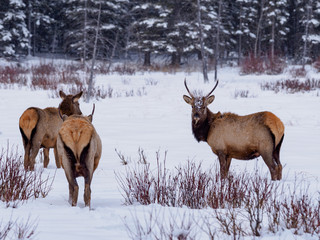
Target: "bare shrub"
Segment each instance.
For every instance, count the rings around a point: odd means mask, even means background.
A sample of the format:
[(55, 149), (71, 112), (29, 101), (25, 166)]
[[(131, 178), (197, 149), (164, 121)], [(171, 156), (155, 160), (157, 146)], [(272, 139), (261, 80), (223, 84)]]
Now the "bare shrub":
[(277, 193), (277, 190), (275, 190), (268, 201), (266, 205), (266, 212), (268, 220), (268, 230), (273, 233), (274, 233), (278, 232), (284, 228), (281, 225), (281, 211), (280, 213), (281, 207), (281, 200), (276, 196), (283, 196), (284, 193), (283, 192)]
[(66, 67), (68, 68), (63, 69), (57, 73), (58, 75), (58, 83), (63, 84), (74, 84), (78, 86), (83, 87), (84, 83), (80, 78), (79, 74), (71, 69), (71, 68)]
[(298, 68), (294, 68), (290, 69), (290, 73), (293, 78), (297, 78), (304, 77), (306, 76), (307, 72), (304, 67), (300, 67)]
[(128, 165), (129, 162), (131, 162), (131, 159), (127, 157), (124, 156), (121, 152), (116, 149), (115, 150), (115, 151), (120, 159), (122, 165)]
[(49, 176), (43, 177), (43, 169), (37, 169), (34, 171), (25, 171), (23, 167), (23, 161), (21, 155), (19, 155), (17, 148), (16, 151), (10, 150), (8, 146), (6, 152), (3, 148), (0, 154), (0, 200), (6, 203), (7, 207), (11, 206), (16, 208), (20, 202), (24, 202), (32, 198), (46, 197), (50, 191), (52, 186), (53, 180)]
[[(226, 206), (240, 207), (245, 199), (245, 192), (248, 184), (245, 180), (245, 174), (238, 177), (229, 174), (228, 179), (222, 181), (219, 172), (216, 167), (203, 172), (201, 165), (188, 160), (186, 165), (180, 166), (173, 171), (169, 171), (166, 167), (166, 161), (167, 153), (165, 153), (162, 161), (160, 158), (160, 152), (156, 152), (156, 160), (157, 164), (156, 169), (152, 172), (143, 151), (140, 147), (138, 152), (139, 156), (138, 164), (134, 168), (127, 166), (125, 175), (115, 174), (121, 189), (123, 190), (123, 194), (126, 204), (132, 204), (136, 202), (143, 204), (157, 203), (166, 206), (180, 207), (185, 206), (198, 209), (208, 206), (215, 208), (222, 208)], [(121, 153), (119, 157), (121, 161), (125, 158)]]
[(249, 91), (247, 90), (235, 90), (234, 97), (235, 98), (239, 98), (237, 97), (244, 98), (248, 98)]
[(31, 89), (42, 89), (46, 90), (51, 89), (57, 89), (58, 85), (58, 79), (56, 75), (56, 68), (52, 63), (50, 64), (44, 64), (36, 65), (31, 67)]
[(197, 166), (194, 162), (188, 161), (186, 166), (180, 166), (178, 169), (178, 174), (179, 178), (178, 185), (178, 206), (187, 206), (194, 209), (199, 209), (205, 207), (207, 204), (206, 199), (207, 191), (210, 187), (212, 183), (212, 179), (207, 172), (202, 171), (201, 163)]
[(158, 84), (158, 81), (153, 79), (154, 78), (149, 78), (145, 80), (146, 85), (155, 86)]
[(131, 211), (131, 221), (133, 224), (133, 226), (128, 223), (127, 219), (124, 220), (124, 224), (126, 228), (128, 235), (131, 239), (146, 239), (169, 240), (193, 240), (197, 239), (197, 233), (192, 230), (195, 224), (194, 217), (192, 213), (188, 212), (184, 212), (182, 215), (177, 212), (170, 212), (169, 214), (165, 214), (165, 211), (161, 208), (152, 208), (151, 210), (143, 213), (143, 217), (139, 216), (136, 212), (132, 213)]
[(24, 86), (27, 85), (27, 78), (26, 76), (27, 70), (22, 67), (16, 66), (6, 66), (4, 67), (0, 67), (0, 84), (16, 84)]
[(281, 210), (282, 215), (282, 219), (287, 229), (294, 229), (294, 234), (299, 234), (301, 229), (305, 233), (309, 233), (312, 235), (318, 235), (320, 238), (320, 219), (319, 217), (320, 203), (314, 203), (312, 199), (308, 195), (303, 194), (303, 195), (298, 197), (295, 195), (291, 195), (289, 199), (285, 199), (282, 203)]
[(115, 66), (112, 71), (119, 74), (120, 75), (135, 75), (136, 71), (136, 68), (134, 66), (127, 64), (119, 64)]
[(138, 152), (139, 158), (138, 163), (144, 164), (148, 164), (146, 155), (143, 149), (139, 147)]
[(148, 95), (147, 94), (146, 89), (147, 88), (143, 87), (138, 89), (137, 88), (136, 95), (140, 97)]
[(57, 70), (53, 63), (45, 64), (47, 63), (40, 63), (39, 65), (35, 65), (31, 67), (31, 72), (35, 75), (51, 75), (55, 74)]
[[(241, 212), (239, 209), (233, 208), (226, 208), (228, 209), (222, 211), (217, 209), (214, 209), (214, 218), (217, 220), (220, 227), (220, 230), (228, 235), (232, 236), (233, 240), (239, 239), (243, 236), (247, 235), (247, 234), (243, 227), (242, 228), (243, 219), (240, 218)], [(207, 225), (208, 229), (211, 227)]]
[(273, 82), (269, 82), (262, 84), (261, 85), (261, 89), (264, 90), (271, 90), (275, 92), (284, 91), (287, 93), (307, 92), (315, 90), (320, 89), (320, 80), (312, 79), (308, 79), (304, 81), (300, 81), (297, 79), (292, 79), (294, 80), (289, 80)]
[(267, 60), (266, 58), (265, 67), (265, 72), (268, 74), (272, 75), (279, 74), (283, 72), (286, 66), (286, 64), (284, 60), (280, 57), (276, 55), (275, 55), (273, 59), (272, 59), (270, 54), (269, 53)]
[(26, 221), (21, 220), (21, 221), (15, 220), (17, 221), (11, 221), (13, 220), (8, 221), (6, 225), (2, 227), (0, 222), (0, 239), (3, 240), (8, 239), (6, 238), (13, 239), (23, 240), (28, 239), (33, 239), (36, 235), (36, 231), (37, 225), (36, 221), (30, 221), (30, 216)]
[[(316, 200), (309, 195), (307, 189), (301, 187), (307, 184), (304, 179), (297, 179), (292, 192), (283, 189), (288, 189), (287, 183), (283, 181), (276, 182), (272, 181), (258, 169), (251, 173), (245, 172), (238, 174), (230, 172), (226, 179), (222, 179), (216, 166), (204, 171), (200, 165), (190, 160), (184, 165), (177, 166), (174, 171), (166, 168), (166, 151), (162, 161), (159, 150), (156, 154), (157, 165), (154, 169), (148, 164), (143, 164), (141, 160), (133, 168), (128, 164), (124, 175), (116, 174), (126, 204), (139, 203), (143, 205), (148, 205), (154, 203), (164, 206), (179, 207), (187, 207), (193, 209), (201, 209), (209, 207), (213, 209), (213, 214), (203, 217), (201, 228), (212, 240), (217, 236), (217, 232), (211, 227), (214, 222), (219, 224), (221, 231), (235, 239), (239, 239), (244, 236), (261, 236), (262, 232), (266, 230), (275, 233), (284, 229), (293, 229), (293, 233), (298, 234), (304, 233), (312, 235), (320, 236), (320, 197)], [(139, 149), (140, 158), (147, 158), (142, 156), (141, 149)], [(125, 157), (119, 153), (120, 159)], [(172, 234), (166, 239), (171, 239)]]
[(132, 169), (128, 166), (125, 177), (116, 174), (116, 178), (120, 186), (123, 191), (123, 196), (125, 200), (125, 204), (132, 204), (137, 202), (143, 205), (147, 205), (153, 203), (154, 203), (154, 198), (153, 192), (151, 188), (153, 184), (154, 179), (150, 170), (150, 164), (145, 164), (141, 165), (136, 165), (134, 169)]
[(285, 61), (281, 58), (278, 56), (274, 56), (273, 60), (270, 55), (264, 58), (259, 56), (260, 57), (254, 57), (254, 56), (251, 52), (242, 62), (240, 66), (241, 70), (240, 69), (241, 74), (260, 74), (264, 73), (271, 74), (278, 74), (282, 73), (286, 66)]
[(248, 192), (246, 199), (245, 209), (252, 233), (255, 236), (260, 236), (261, 234), (260, 230), (261, 230), (263, 218), (264, 216), (268, 200), (270, 199), (271, 194), (274, 187), (274, 183), (268, 180), (266, 176), (262, 177), (257, 172), (251, 179), (251, 184), (249, 185)]
[(249, 54), (242, 62), (240, 66), (241, 70), (240, 69), (241, 74), (260, 74), (264, 72), (265, 70), (263, 59), (260, 57), (254, 57), (254, 55), (253, 54)]

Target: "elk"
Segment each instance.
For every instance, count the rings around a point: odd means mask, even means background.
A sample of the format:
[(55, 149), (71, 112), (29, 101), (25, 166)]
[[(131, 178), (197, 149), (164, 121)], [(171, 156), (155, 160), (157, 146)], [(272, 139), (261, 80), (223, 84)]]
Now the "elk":
[(40, 148), (44, 148), (44, 167), (46, 168), (49, 163), (49, 149), (54, 147), (54, 151), (56, 166), (60, 169), (60, 162), (58, 158), (56, 143), (59, 129), (63, 122), (59, 115), (59, 108), (61, 112), (66, 115), (78, 114), (82, 114), (80, 109), (78, 100), (82, 95), (82, 91), (75, 95), (67, 95), (61, 90), (59, 94), (62, 100), (58, 108), (50, 107), (43, 109), (35, 107), (31, 107), (24, 111), (19, 120), (19, 127), (23, 142), (25, 152), (24, 159), (24, 166), (25, 170), (34, 170), (35, 159), (38, 153)]
[(221, 178), (225, 178), (229, 170), (232, 158), (243, 160), (249, 160), (261, 156), (268, 167), (271, 175), (271, 180), (281, 180), (282, 176), (282, 166), (280, 162), (280, 150), (284, 135), (284, 125), (278, 117), (272, 113), (267, 111), (255, 113), (249, 115), (241, 116), (231, 113), (213, 113), (208, 109), (208, 105), (214, 101), (215, 96), (211, 94), (218, 85), (218, 81), (210, 92), (205, 96), (195, 96), (189, 91), (185, 78), (184, 82), (186, 89), (190, 96), (184, 95), (183, 100), (192, 106), (192, 131), (195, 138), (198, 142), (203, 141), (207, 142), (214, 153), (218, 156), (220, 167)]
[(101, 140), (92, 123), (92, 121), (94, 110), (94, 106), (93, 109), (92, 114), (88, 116), (74, 115), (70, 116), (62, 115), (63, 121), (64, 121), (59, 131), (57, 142), (59, 158), (61, 159), (62, 166), (65, 172), (66, 177), (69, 184), (69, 203), (73, 206), (77, 206), (78, 192), (79, 189), (76, 178), (83, 175), (85, 181), (84, 198), (85, 205), (90, 207), (91, 197), (91, 190), (90, 186), (92, 180), (93, 174), (97, 167), (101, 156), (102, 148)]

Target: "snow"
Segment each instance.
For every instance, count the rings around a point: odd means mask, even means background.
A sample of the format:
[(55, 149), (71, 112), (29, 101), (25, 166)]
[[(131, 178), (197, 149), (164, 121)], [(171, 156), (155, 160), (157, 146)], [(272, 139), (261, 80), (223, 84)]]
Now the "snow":
[[(134, 229), (136, 216), (143, 222), (149, 217), (148, 213), (153, 212), (154, 217), (159, 217), (158, 220), (153, 219), (150, 224), (156, 225), (157, 221), (167, 222), (172, 221), (183, 221), (185, 212), (187, 217), (197, 219), (207, 210), (190, 210), (186, 208), (170, 208), (157, 205), (143, 206), (136, 204), (132, 206), (123, 205), (124, 201), (115, 177), (115, 173), (124, 173), (125, 169), (115, 152), (115, 148), (133, 159), (137, 158), (138, 147), (144, 148), (149, 161), (153, 161), (158, 150), (163, 154), (167, 149), (168, 153), (166, 165), (168, 169), (173, 169), (181, 163), (185, 163), (190, 158), (198, 162), (202, 161), (203, 166), (209, 166), (218, 160), (206, 143), (197, 143), (191, 132), (191, 108), (181, 97), (187, 93), (182, 80), (187, 79), (190, 90), (201, 90), (205, 94), (212, 88), (214, 83), (204, 84), (201, 73), (185, 73), (179, 72), (175, 74), (159, 73), (137, 73), (131, 76), (107, 75), (97, 75), (96, 85), (110, 86), (117, 92), (140, 89), (144, 87), (148, 95), (129, 97), (109, 98), (95, 102), (96, 107), (93, 123), (102, 140), (103, 151), (99, 166), (93, 176), (91, 201), (92, 209), (84, 208), (83, 193), (83, 179), (78, 177), (79, 189), (78, 207), (71, 207), (68, 202), (68, 186), (63, 170), (56, 168), (52, 149), (50, 152), (50, 164), (44, 173), (55, 177), (52, 190), (47, 197), (29, 201), (17, 208), (6, 208), (4, 203), (0, 201), (0, 222), (5, 222), (11, 219), (25, 220), (29, 217), (38, 223), (36, 239), (67, 239), (71, 240), (102, 239), (130, 239), (127, 228)], [(242, 115), (265, 110), (273, 111), (284, 123), (286, 130), (281, 152), (281, 158), (284, 169), (284, 181), (291, 182), (296, 174), (305, 175), (305, 179), (310, 179), (310, 191), (319, 191), (319, 173), (320, 111), (319, 90), (306, 93), (288, 94), (281, 92), (261, 91), (260, 83), (290, 78), (289, 71), (281, 75), (258, 75), (240, 76), (238, 68), (222, 68), (218, 74), (220, 82), (215, 92), (216, 99), (209, 107), (214, 112), (234, 112)], [(30, 106), (45, 107), (58, 105), (61, 100), (49, 98), (50, 92), (44, 91), (34, 91), (24, 88), (14, 88), (6, 89), (2, 87), (0, 91), (0, 111), (2, 115), (0, 119), (0, 144), (4, 149), (8, 144), (17, 145), (23, 156), (22, 140), (18, 128), (18, 120), (23, 111)], [(295, 237), (289, 229), (272, 235), (266, 232), (260, 239), (305, 239), (304, 235)], [(242, 161), (232, 160), (231, 171), (253, 170), (257, 161)], [(81, 100), (80, 105), (83, 114), (91, 114), (92, 103), (86, 103)], [(235, 90), (249, 90), (250, 98), (234, 98)], [(186, 233), (177, 222), (174, 231), (175, 236)], [(308, 77), (319, 79), (319, 74), (309, 70)], [(267, 169), (261, 158), (257, 162), (266, 173)], [(203, 234), (199, 234), (196, 239), (209, 239)], [(37, 168), (43, 167), (38, 158)], [(152, 80), (158, 84), (146, 84)], [(208, 78), (213, 79), (213, 71)], [(149, 235), (144, 239), (152, 239)]]

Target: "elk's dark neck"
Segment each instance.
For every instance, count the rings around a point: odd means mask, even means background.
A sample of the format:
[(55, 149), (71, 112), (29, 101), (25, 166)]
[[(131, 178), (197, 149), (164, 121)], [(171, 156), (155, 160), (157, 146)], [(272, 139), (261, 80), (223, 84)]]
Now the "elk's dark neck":
[(210, 129), (214, 120), (220, 116), (221, 116), (221, 113), (219, 112), (216, 114), (212, 113), (208, 108), (207, 111), (207, 118), (197, 124), (196, 125), (193, 121), (192, 124), (192, 128), (193, 134), (195, 138), (198, 142), (203, 141), (207, 141), (208, 136), (209, 132)]

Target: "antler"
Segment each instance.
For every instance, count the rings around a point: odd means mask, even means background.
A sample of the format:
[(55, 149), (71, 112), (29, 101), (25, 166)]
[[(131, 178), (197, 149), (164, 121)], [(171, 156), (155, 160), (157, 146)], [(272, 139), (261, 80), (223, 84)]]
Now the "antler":
[(188, 86), (187, 88), (186, 78), (185, 77), (184, 84), (189, 94), (193, 99), (194, 97), (189, 90)]
[(93, 116), (95, 109), (95, 104), (93, 102), (93, 109), (91, 115)]
[(207, 94), (206, 98), (209, 97), (210, 94), (214, 91), (217, 86), (219, 82), (219, 80), (217, 80), (216, 84), (212, 90)]

